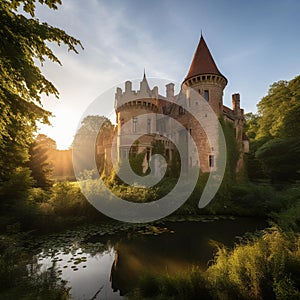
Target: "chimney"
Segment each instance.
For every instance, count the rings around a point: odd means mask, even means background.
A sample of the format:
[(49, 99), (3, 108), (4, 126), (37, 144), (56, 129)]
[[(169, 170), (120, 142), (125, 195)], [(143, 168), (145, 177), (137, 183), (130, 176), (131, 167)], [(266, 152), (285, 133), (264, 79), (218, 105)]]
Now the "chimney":
[(234, 93), (236, 94), (232, 94), (232, 108), (235, 112), (239, 110), (240, 110), (240, 94), (238, 93)]
[(166, 85), (166, 95), (167, 99), (173, 100), (174, 96), (174, 84), (172, 83), (170, 83)]

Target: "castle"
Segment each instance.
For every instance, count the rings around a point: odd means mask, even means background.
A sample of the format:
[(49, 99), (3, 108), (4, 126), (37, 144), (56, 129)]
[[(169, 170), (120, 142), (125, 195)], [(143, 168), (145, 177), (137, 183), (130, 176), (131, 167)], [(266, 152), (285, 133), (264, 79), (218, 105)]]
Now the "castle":
[[(186, 91), (191, 88), (205, 99), (215, 113), (217, 117), (222, 117), (233, 124), (237, 141), (240, 148), (241, 154), (237, 169), (241, 168), (242, 162), (242, 153), (248, 150), (247, 138), (243, 135), (244, 111), (240, 107), (240, 94), (232, 94), (232, 108), (223, 105), (223, 91), (227, 84), (227, 79), (218, 69), (202, 35), (186, 76), (182, 83), (180, 92), (175, 96), (173, 83), (167, 83), (165, 96), (159, 94), (158, 87), (150, 88), (145, 73), (140, 84), (140, 89), (136, 91), (132, 89), (132, 82), (126, 81), (124, 91), (118, 86), (115, 96), (116, 127), (114, 133), (117, 137), (117, 155), (120, 160), (143, 153), (144, 157), (142, 164), (144, 173), (148, 169), (150, 157), (153, 153), (153, 141), (160, 141), (164, 147), (165, 155), (168, 165), (171, 165), (175, 154), (174, 144), (169, 139), (173, 133), (173, 119), (180, 123), (193, 138), (199, 150), (199, 157), (191, 155), (181, 158), (183, 163), (187, 168), (199, 164), (202, 172), (210, 172), (216, 168), (216, 159), (217, 151), (208, 142), (206, 134), (202, 127), (185, 108), (189, 107), (193, 111), (199, 110), (200, 106), (197, 100), (193, 100)], [(112, 165), (110, 155), (112, 139), (108, 136), (98, 139), (97, 156), (104, 156), (109, 170)], [(184, 132), (174, 132), (179, 145), (187, 145), (188, 138)]]

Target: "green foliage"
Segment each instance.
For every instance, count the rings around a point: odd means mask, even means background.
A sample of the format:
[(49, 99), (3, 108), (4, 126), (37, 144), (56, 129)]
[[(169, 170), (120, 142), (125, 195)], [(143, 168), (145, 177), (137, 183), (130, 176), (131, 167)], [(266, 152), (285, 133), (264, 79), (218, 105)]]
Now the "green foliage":
[(175, 178), (179, 178), (181, 169), (180, 155), (179, 155), (178, 151), (174, 151), (173, 154), (171, 162), (170, 171), (170, 176), (174, 177)]
[(283, 80), (272, 84), (268, 92), (268, 95), (262, 98), (258, 105), (257, 104), (259, 114), (261, 117), (259, 120), (259, 126), (257, 136), (257, 138), (268, 137), (274, 137), (279, 135), (282, 129), (283, 123), (283, 114), (287, 112), (290, 109), (291, 91), (288, 85), (288, 82)]
[(28, 165), (32, 172), (32, 176), (35, 181), (35, 187), (49, 188), (53, 184), (50, 178), (52, 170), (52, 167), (49, 161), (49, 151), (56, 149), (56, 142), (50, 138), (43, 134), (39, 134), (35, 140), (30, 146), (29, 150), (30, 158)]
[(298, 76), (290, 81), (280, 81), (273, 84), (270, 88), (267, 95), (261, 99), (258, 105), (258, 115), (249, 114), (245, 116), (247, 122), (245, 128), (246, 133), (250, 139), (250, 147), (251, 151), (247, 162), (249, 178), (253, 180), (259, 178), (270, 178), (273, 182), (293, 180), (299, 176), (300, 169), (299, 162), (300, 155), (299, 151), (300, 129), (300, 76)]
[(111, 191), (117, 196), (125, 200), (133, 202), (137, 202), (142, 203), (149, 202), (157, 200), (158, 196), (157, 189), (155, 188), (147, 188), (134, 186), (124, 185), (126, 184), (123, 184), (119, 185), (115, 185), (111, 187)]
[(244, 156), (244, 159), (248, 178), (252, 181), (256, 181), (259, 179), (266, 177), (263, 168), (262, 163), (255, 155), (256, 151), (269, 139), (265, 138), (256, 140), (257, 133), (259, 128), (259, 124), (260, 116), (252, 113), (247, 113), (249, 114), (245, 114), (245, 118), (244, 131), (249, 139), (250, 145), (250, 150), (247, 156)]
[(297, 105), (295, 105), (285, 114), (283, 122), (283, 130), (282, 135), (285, 137), (290, 138), (295, 137), (299, 137), (300, 129), (300, 117), (299, 119), (300, 113), (300, 99), (298, 100), (297, 101)]
[(223, 183), (228, 182), (229, 182), (236, 179), (237, 165), (240, 155), (240, 151), (238, 143), (236, 139), (236, 135), (234, 125), (233, 123), (225, 120), (221, 118), (220, 121), (222, 127), (226, 142), (227, 159), (226, 163), (226, 167), (224, 176)]
[(261, 237), (237, 246), (232, 251), (228, 250), (223, 247), (219, 247), (214, 263), (207, 271), (209, 279), (212, 285), (216, 290), (219, 297), (225, 293), (226, 298), (259, 299), (278, 299), (278, 296), (285, 294), (295, 299), (300, 295), (299, 291), (295, 288), (296, 284), (295, 280), (299, 280), (299, 273), (294, 271), (291, 267), (291, 261), (298, 269), (300, 265), (300, 258), (297, 245), (300, 237), (288, 236), (284, 234), (279, 230), (274, 228), (266, 232)]
[[(179, 178), (181, 170), (181, 166), (180, 155), (178, 149), (177, 149), (174, 144), (173, 152), (172, 150), (171, 164), (169, 164), (167, 168), (166, 175), (168, 177)], [(169, 161), (169, 157), (167, 155), (166, 149), (164, 143), (160, 140), (156, 140), (152, 142), (152, 155), (159, 154), (163, 156), (167, 162)]]
[(7, 208), (19, 205), (29, 199), (31, 187), (34, 185), (34, 181), (31, 176), (31, 172), (28, 168), (18, 167), (11, 172), (10, 179), (4, 183), (0, 184), (0, 193), (2, 201), (1, 206), (3, 208)]
[(275, 220), (278, 225), (285, 230), (292, 230), (300, 233), (300, 190), (299, 186), (294, 185), (289, 188), (286, 188), (279, 192), (277, 192), (282, 199), (284, 199), (284, 205), (281, 210), (276, 211), (272, 211), (270, 215), (274, 221)]
[(259, 124), (260, 117), (258, 114), (248, 113), (244, 115), (245, 120), (244, 129), (247, 134), (247, 136), (250, 140), (254, 140), (256, 137), (259, 127), (258, 122)]
[(130, 152), (129, 155), (129, 161), (131, 169), (138, 175), (140, 176), (144, 176), (147, 172), (144, 173), (143, 168), (143, 163), (145, 159), (146, 154), (146, 150), (143, 151), (139, 153), (135, 154), (134, 154)]
[(299, 195), (293, 187), (286, 187), (281, 190), (278, 190), (269, 184), (254, 184), (250, 182), (245, 182), (243, 183), (234, 183), (229, 187), (220, 189), (217, 194), (208, 206), (201, 210), (201, 213), (206, 214), (214, 214), (242, 216), (255, 216), (266, 217), (275, 215), (281, 211), (293, 206), (296, 200)]
[(256, 153), (256, 157), (261, 160), (265, 168), (265, 172), (269, 175), (273, 182), (280, 181), (286, 181), (290, 179), (295, 179), (299, 178), (300, 166), (300, 139), (297, 137), (283, 139), (275, 138), (264, 144), (258, 149)]
[[(0, 2), (0, 13), (1, 17), (0, 34), (1, 45), (0, 50), (0, 102), (1, 106), (0, 113), (0, 181), (4, 181), (9, 179), (11, 171), (17, 167), (22, 165), (28, 158), (28, 148), (33, 140), (33, 133), (37, 128), (37, 121), (45, 123), (49, 123), (48, 118), (51, 114), (43, 109), (41, 103), (41, 94), (45, 93), (46, 95), (53, 94), (58, 97), (58, 92), (52, 83), (45, 78), (40, 69), (34, 62), (38, 61), (42, 63), (47, 59), (60, 64), (59, 60), (50, 48), (49, 43), (63, 44), (67, 45), (69, 50), (77, 52), (76, 47), (77, 45), (81, 46), (80, 42), (74, 38), (68, 35), (62, 30), (41, 22), (37, 18), (33, 18), (35, 15), (35, 0), (9, 0)], [(57, 0), (40, 0), (39, 2), (48, 6), (54, 10), (61, 2)], [(18, 8), (23, 4), (24, 11), (30, 13), (31, 18), (27, 18), (25, 15), (17, 13)]]
[(87, 212), (88, 207), (90, 206), (84, 196), (82, 195), (78, 186), (72, 183), (66, 182), (61, 182), (53, 185), (50, 191), (50, 197), (48, 201), (54, 211), (56, 215), (65, 217), (70, 216), (84, 216)]

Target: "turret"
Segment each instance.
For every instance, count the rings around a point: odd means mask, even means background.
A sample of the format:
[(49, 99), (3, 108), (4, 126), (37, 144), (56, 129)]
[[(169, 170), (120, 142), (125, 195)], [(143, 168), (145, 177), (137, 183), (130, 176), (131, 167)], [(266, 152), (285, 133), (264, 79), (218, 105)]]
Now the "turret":
[(221, 73), (218, 69), (210, 52), (202, 35), (201, 37), (188, 73), (183, 83), (183, 84), (196, 90), (208, 102), (214, 111), (218, 116), (222, 114), (223, 108), (223, 91), (227, 83), (227, 79)]

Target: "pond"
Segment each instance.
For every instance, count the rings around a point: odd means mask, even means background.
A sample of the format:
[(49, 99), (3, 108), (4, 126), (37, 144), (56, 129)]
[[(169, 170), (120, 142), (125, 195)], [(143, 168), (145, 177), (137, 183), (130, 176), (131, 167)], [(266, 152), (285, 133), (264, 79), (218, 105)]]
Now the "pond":
[(139, 277), (146, 272), (172, 274), (187, 271), (196, 265), (205, 270), (214, 256), (214, 247), (211, 242), (212, 240), (223, 243), (227, 246), (232, 247), (244, 233), (263, 229), (267, 225), (265, 221), (251, 218), (239, 218), (234, 220), (226, 219), (212, 221), (208, 220), (189, 222), (166, 222), (155, 226), (135, 225), (124, 225), (116, 229), (105, 225), (106, 227), (87, 226), (79, 230), (70, 230), (60, 235), (52, 235), (39, 243), (40, 252), (34, 256), (32, 265), (39, 266), (40, 271), (54, 268), (61, 279), (67, 281), (73, 299), (124, 299), (123, 295), (136, 287)]

